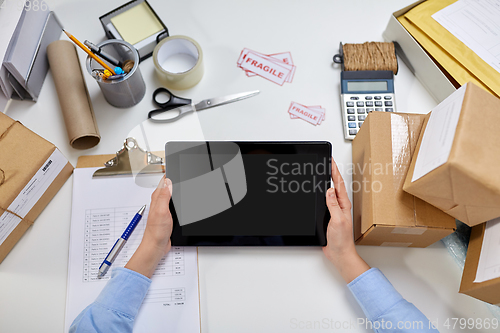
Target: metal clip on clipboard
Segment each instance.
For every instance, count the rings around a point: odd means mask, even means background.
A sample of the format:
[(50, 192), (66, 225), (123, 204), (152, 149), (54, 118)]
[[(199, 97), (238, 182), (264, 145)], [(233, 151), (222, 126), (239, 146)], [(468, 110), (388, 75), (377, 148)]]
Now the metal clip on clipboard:
[(162, 158), (150, 152), (141, 149), (134, 138), (130, 137), (126, 139), (125, 138), (123, 147), (117, 152), (115, 157), (105, 163), (105, 167), (94, 172), (93, 178), (114, 176), (137, 175), (141, 175), (158, 173), (162, 173), (165, 171)]

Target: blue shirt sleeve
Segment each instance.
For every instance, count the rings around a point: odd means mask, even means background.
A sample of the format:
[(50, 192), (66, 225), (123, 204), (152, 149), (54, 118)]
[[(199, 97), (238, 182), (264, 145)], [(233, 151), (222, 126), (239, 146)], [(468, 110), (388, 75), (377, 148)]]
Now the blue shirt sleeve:
[(110, 279), (95, 301), (81, 312), (71, 325), (69, 333), (111, 332), (109, 333), (118, 332), (123, 333), (132, 332), (135, 318), (151, 283), (150, 279), (134, 271), (124, 268), (114, 268)]
[(362, 326), (373, 330), (378, 333), (409, 332), (439, 332), (432, 325), (425, 315), (412, 304), (407, 301), (399, 294), (388, 280), (378, 268), (372, 268), (365, 272), (347, 285), (360, 305), (367, 318)]

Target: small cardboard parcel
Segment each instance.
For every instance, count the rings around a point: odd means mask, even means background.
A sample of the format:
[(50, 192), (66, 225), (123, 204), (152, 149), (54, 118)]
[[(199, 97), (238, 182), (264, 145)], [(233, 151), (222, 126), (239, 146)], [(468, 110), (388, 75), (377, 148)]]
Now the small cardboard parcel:
[(73, 167), (57, 148), (52, 144), (4, 114), (0, 112), (0, 263), (2, 261), (62, 186), (72, 173)]
[(426, 247), (448, 235), (454, 231), (456, 225), (454, 219), (431, 205), (403, 191), (403, 184), (424, 119), (425, 115), (399, 113), (371, 112), (353, 141), (352, 151), (353, 163), (353, 188), (354, 236), (357, 244), (364, 245), (416, 247)]
[(500, 216), (500, 99), (469, 82), (460, 88), (437, 106), (432, 111), (426, 118), (403, 188), (407, 192), (431, 204), (470, 226), (476, 225)]
[(500, 218), (498, 218), (473, 227), (471, 233), (460, 288), (460, 293), (466, 294), (470, 296), (495, 305), (500, 305)]

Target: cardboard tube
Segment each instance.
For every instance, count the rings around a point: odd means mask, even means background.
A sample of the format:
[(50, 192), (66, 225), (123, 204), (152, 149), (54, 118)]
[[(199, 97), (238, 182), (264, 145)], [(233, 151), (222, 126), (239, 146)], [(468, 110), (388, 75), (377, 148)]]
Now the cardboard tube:
[(87, 149), (93, 147), (99, 143), (100, 137), (91, 101), (84, 79), (82, 69), (79, 62), (76, 48), (73, 43), (64, 40), (60, 40), (51, 43), (47, 48), (47, 55), (55, 84), (69, 139), (72, 147), (76, 149)]

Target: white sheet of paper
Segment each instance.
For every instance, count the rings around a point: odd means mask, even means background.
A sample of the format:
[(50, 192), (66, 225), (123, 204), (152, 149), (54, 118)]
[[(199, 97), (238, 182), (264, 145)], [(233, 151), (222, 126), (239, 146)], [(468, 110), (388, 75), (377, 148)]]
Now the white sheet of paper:
[[(69, 258), (65, 327), (65, 332), (79, 313), (95, 300), (111, 275), (112, 267), (123, 267), (139, 245), (145, 228), (153, 188), (143, 188), (136, 185), (133, 177), (108, 177), (92, 180), (92, 173), (99, 168), (77, 168), (74, 172)], [(152, 283), (135, 321), (134, 332), (152, 333), (157, 332), (200, 332), (197, 251), (196, 247), (172, 247), (171, 251), (161, 260), (152, 278)], [(125, 229), (134, 215), (144, 203), (148, 205), (145, 214), (105, 277), (97, 280), (98, 268), (112, 246)], [(152, 177), (157, 177), (159, 182), (161, 174)]]
[(498, 218), (487, 222), (480, 255), (478, 266), (476, 273), (475, 283), (478, 283), (493, 279), (500, 277), (500, 218)]
[(467, 84), (465, 84), (433, 109), (426, 127), (423, 136), (415, 165), (412, 181), (413, 182), (425, 175), (436, 168), (442, 165), (448, 160), (452, 147), (456, 129), (460, 115)]
[(497, 71), (500, 72), (500, 0), (460, 0), (435, 13), (432, 17), (447, 30), (473, 51), (482, 59)]

